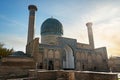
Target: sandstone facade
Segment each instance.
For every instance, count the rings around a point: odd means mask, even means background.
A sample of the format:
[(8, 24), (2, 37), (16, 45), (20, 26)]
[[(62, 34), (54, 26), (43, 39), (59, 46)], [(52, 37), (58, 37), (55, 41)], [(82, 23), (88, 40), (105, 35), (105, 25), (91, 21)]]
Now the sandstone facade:
[[(83, 70), (88, 71), (109, 71), (108, 65), (108, 61), (106, 49), (107, 48), (103, 47), (95, 49), (91, 49), (89, 45), (87, 44), (77, 43), (77, 40), (75, 39), (66, 38), (62, 37), (58, 37), (60, 38), (57, 38), (58, 44), (56, 45), (40, 44), (42, 43), (38, 44), (39, 43), (38, 39), (33, 40), (31, 43), (32, 45), (28, 44), (27, 46), (29, 45), (29, 47), (31, 46), (32, 48), (27, 48), (27, 51), (31, 51), (32, 52), (28, 52), (32, 54), (38, 64), (38, 68), (40, 68), (40, 66), (42, 66), (41, 69), (49, 69), (50, 65), (51, 66), (53, 67), (51, 69), (55, 70), (64, 69), (71, 69), (85, 71)], [(65, 63), (67, 64), (65, 68), (64, 61), (64, 59), (69, 60)], [(73, 57), (73, 60), (68, 59), (66, 58), (70, 55), (72, 59)], [(51, 65), (50, 63), (51, 60)], [(72, 63), (70, 62), (73, 61)], [(33, 42), (34, 44), (32, 44)], [(39, 48), (38, 46), (39, 44)], [(35, 47), (36, 46), (38, 47)]]
[(115, 72), (120, 72), (120, 57), (110, 57), (109, 59), (109, 63), (110, 71)]

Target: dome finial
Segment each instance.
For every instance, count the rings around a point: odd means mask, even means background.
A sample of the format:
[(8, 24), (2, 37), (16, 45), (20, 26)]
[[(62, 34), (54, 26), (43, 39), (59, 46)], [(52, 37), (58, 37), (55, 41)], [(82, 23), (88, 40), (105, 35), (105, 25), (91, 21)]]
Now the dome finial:
[(53, 18), (53, 16), (50, 17)]

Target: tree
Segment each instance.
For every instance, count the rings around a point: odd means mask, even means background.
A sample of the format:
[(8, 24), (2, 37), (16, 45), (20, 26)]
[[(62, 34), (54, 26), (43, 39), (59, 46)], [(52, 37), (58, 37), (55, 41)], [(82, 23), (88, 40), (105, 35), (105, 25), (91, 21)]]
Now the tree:
[(5, 57), (13, 53), (14, 50), (13, 49), (9, 49), (2, 47), (5, 45), (2, 43), (0, 43), (0, 57)]

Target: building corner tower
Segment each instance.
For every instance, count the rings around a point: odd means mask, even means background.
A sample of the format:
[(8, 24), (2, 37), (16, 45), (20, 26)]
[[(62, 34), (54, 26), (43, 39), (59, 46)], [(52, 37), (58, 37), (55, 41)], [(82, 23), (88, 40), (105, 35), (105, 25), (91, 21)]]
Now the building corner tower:
[(89, 44), (93, 50), (94, 48), (94, 42), (92, 29), (92, 22), (90, 22), (86, 23), (86, 24), (88, 32)]
[(34, 5), (30, 5), (28, 6), (29, 14), (29, 18), (28, 29), (28, 33), (27, 44), (29, 44), (34, 38), (34, 30), (35, 16), (35, 11), (37, 11), (37, 7)]

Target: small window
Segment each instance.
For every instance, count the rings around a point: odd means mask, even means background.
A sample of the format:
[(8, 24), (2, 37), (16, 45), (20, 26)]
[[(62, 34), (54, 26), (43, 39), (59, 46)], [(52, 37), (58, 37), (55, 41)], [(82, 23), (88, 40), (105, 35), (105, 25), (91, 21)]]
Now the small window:
[(84, 67), (85, 67), (83, 63), (82, 68), (84, 71)]

